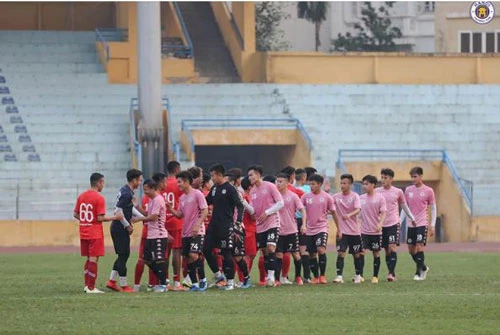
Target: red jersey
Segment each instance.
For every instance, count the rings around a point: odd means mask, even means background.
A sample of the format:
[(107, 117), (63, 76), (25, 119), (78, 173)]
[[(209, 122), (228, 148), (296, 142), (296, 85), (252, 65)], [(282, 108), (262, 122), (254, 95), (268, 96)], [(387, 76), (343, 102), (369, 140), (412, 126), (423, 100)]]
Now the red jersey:
[(298, 188), (297, 188), (290, 184), (288, 184), (287, 187), (287, 189), (294, 193), (298, 195), (298, 196), (300, 200), (305, 193), (304, 191)]
[[(142, 199), (142, 206), (143, 210), (147, 212), (148, 206), (150, 199), (149, 197), (145, 195)], [(141, 238), (146, 239), (147, 237), (147, 225), (143, 224), (143, 226)]]
[(98, 192), (94, 190), (87, 190), (78, 197), (75, 207), (74, 212), (78, 215), (80, 223), (79, 222), (80, 239), (88, 240), (93, 239), (104, 239), (102, 223), (98, 221), (98, 215), (105, 215), (106, 211), (105, 198)]
[[(256, 220), (254, 215), (250, 215), (247, 210), (246, 212), (245, 210), (243, 218), (243, 223), (245, 227), (245, 232), (247, 233), (251, 233), (255, 234), (256, 232)], [(250, 199), (248, 195), (244, 194), (243, 196), (245, 200), (249, 203)]]
[[(204, 221), (205, 229), (207, 229), (211, 219), (213, 207), (213, 205), (209, 205), (208, 208), (208, 214)], [(201, 193), (203, 193), (205, 197), (210, 193), (210, 190), (205, 190)]]
[[(177, 179), (174, 177), (168, 177), (166, 182), (166, 186), (163, 194), (167, 203), (170, 203), (173, 209), (178, 210), (179, 206), (179, 201), (180, 197), (184, 194), (179, 188), (177, 184)], [(183, 224), (183, 220), (176, 218), (167, 208), (166, 220), (166, 224), (167, 230), (182, 230)]]

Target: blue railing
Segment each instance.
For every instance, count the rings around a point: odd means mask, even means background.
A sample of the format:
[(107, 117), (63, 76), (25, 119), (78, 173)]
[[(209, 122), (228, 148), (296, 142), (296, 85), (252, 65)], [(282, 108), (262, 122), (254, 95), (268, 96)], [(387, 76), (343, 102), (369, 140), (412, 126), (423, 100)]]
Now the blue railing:
[(101, 43), (105, 51), (106, 59), (106, 63), (110, 58), (110, 53), (109, 42), (122, 42), (128, 40), (128, 30), (120, 28), (96, 28), (95, 30), (96, 38), (96, 42)]
[(455, 182), (458, 186), (461, 194), (467, 205), (471, 213), (473, 212), (473, 203), (472, 199), (473, 191), (473, 183), (460, 177), (456, 169), (454, 164), (445, 150), (437, 149), (360, 149), (341, 149), (338, 153), (338, 158), (337, 165), (342, 172), (343, 173), (348, 173), (344, 163), (345, 160), (354, 158), (358, 161), (367, 161), (380, 160), (380, 158), (391, 160), (391, 159), (404, 160), (437, 160), (441, 161), (447, 166), (451, 173)]
[[(173, 140), (172, 124), (170, 115), (171, 111), (171, 106), (168, 98), (164, 97), (162, 99), (162, 107), (166, 110), (167, 116), (167, 127), (169, 146), (172, 146), (172, 150), (174, 154), (174, 159), (179, 161), (180, 157), (180, 145)], [(142, 158), (142, 147), (137, 140), (135, 118), (135, 111), (137, 110), (140, 118), (142, 118), (142, 114), (139, 107), (139, 102), (138, 98), (131, 98), (130, 112), (131, 132), (134, 136), (133, 138), (133, 142), (136, 147), (138, 146), (138, 151), (136, 148), (136, 155), (139, 151), (141, 154), (141, 160)]]
[(245, 48), (245, 45), (243, 37), (236, 22), (236, 21), (231, 9), (226, 1), (222, 1), (225, 6), (226, 10), (230, 17), (230, 22), (233, 29), (235, 33), (241, 48), (244, 52)]
[(225, 129), (229, 128), (248, 129), (295, 129), (299, 131), (304, 139), (307, 143), (309, 150), (313, 150), (312, 141), (304, 126), (298, 119), (294, 118), (268, 119), (237, 119), (186, 119), (181, 121), (181, 128), (186, 134), (188, 138), (191, 151), (194, 153), (195, 145), (191, 130), (192, 129)]
[(182, 32), (187, 42), (187, 46), (182, 44), (178, 44), (162, 43), (162, 54), (166, 54), (172, 52), (175, 57), (186, 58), (192, 58), (194, 53), (193, 44), (189, 33), (187, 28), (183, 17), (177, 2), (173, 2), (175, 13), (181, 25)]

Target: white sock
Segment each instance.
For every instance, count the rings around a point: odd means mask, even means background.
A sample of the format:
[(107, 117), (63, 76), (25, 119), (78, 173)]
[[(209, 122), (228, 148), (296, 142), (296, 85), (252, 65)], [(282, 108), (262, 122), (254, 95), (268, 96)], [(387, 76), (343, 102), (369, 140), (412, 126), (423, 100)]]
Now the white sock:
[(215, 273), (215, 277), (219, 277), (223, 274), (219, 271), (218, 271)]
[(275, 271), (273, 270), (268, 270), (268, 279), (274, 281), (275, 277)]
[(118, 272), (116, 270), (112, 270), (110, 276), (110, 280), (116, 281), (116, 280), (118, 277)]
[(228, 286), (234, 286), (234, 279), (230, 279), (232, 280), (228, 280)]
[(181, 285), (179, 281), (175, 281), (174, 284), (175, 287), (177, 287)]
[(120, 285), (121, 287), (128, 286), (127, 283), (127, 277), (119, 277)]
[(190, 278), (189, 274), (184, 278), (186, 282), (190, 283), (191, 282), (191, 278)]
[(201, 279), (200, 278), (200, 282), (205, 282), (208, 280), (205, 278)]

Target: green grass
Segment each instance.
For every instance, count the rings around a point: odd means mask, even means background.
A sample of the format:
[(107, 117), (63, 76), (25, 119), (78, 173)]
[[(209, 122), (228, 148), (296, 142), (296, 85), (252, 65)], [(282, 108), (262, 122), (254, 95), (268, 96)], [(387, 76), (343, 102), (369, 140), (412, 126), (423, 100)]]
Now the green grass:
[[(395, 283), (380, 282), (377, 286), (368, 282), (358, 286), (348, 282), (342, 285), (267, 288), (256, 288), (226, 292), (211, 289), (205, 293), (156, 293), (87, 295), (83, 293), (82, 275), (83, 259), (76, 254), (0, 255), (0, 334), (177, 334), (414, 334), (500, 334), (500, 268), (497, 254), (449, 253), (427, 254), (427, 263), (432, 267), (426, 282), (412, 281), (414, 266), (409, 256), (400, 251), (398, 268), (399, 281)], [(98, 287), (103, 288), (115, 257), (108, 255), (100, 261)], [(329, 255), (328, 278), (332, 280), (334, 273), (335, 255)], [(345, 279), (352, 276), (352, 259), (346, 260)], [(367, 255), (365, 273), (371, 274), (372, 257)], [(129, 281), (131, 281), (136, 258), (129, 260)], [(386, 276), (386, 267), (382, 264), (381, 278)], [(256, 268), (252, 278), (257, 279)]]

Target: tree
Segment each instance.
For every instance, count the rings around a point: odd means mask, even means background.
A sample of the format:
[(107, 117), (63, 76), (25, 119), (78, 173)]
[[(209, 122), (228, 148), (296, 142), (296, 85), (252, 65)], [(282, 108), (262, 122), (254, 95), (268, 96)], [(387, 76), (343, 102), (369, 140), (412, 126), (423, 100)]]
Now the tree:
[(289, 15), (284, 12), (282, 3), (274, 2), (256, 2), (256, 49), (259, 51), (274, 51), (287, 50), (289, 47), (289, 43), (285, 40), (284, 31), (280, 27), (281, 21), (289, 18)]
[(321, 44), (319, 35), (322, 22), (326, 20), (326, 16), (328, 4), (327, 2), (298, 2), (297, 5), (298, 18), (303, 18), (310, 22), (314, 23), (315, 27), (315, 50), (318, 51), (318, 49)]
[(376, 9), (372, 6), (370, 2), (364, 2), (361, 12), (362, 18), (361, 17), (362, 24), (356, 23), (354, 27), (358, 34), (354, 36), (347, 32), (345, 36), (339, 33), (332, 46), (333, 51), (396, 51), (396, 46), (394, 39), (402, 37), (400, 29), (396, 27), (391, 27), (392, 23), (389, 17), (389, 8), (393, 7), (394, 2), (385, 2), (386, 7), (382, 6)]

